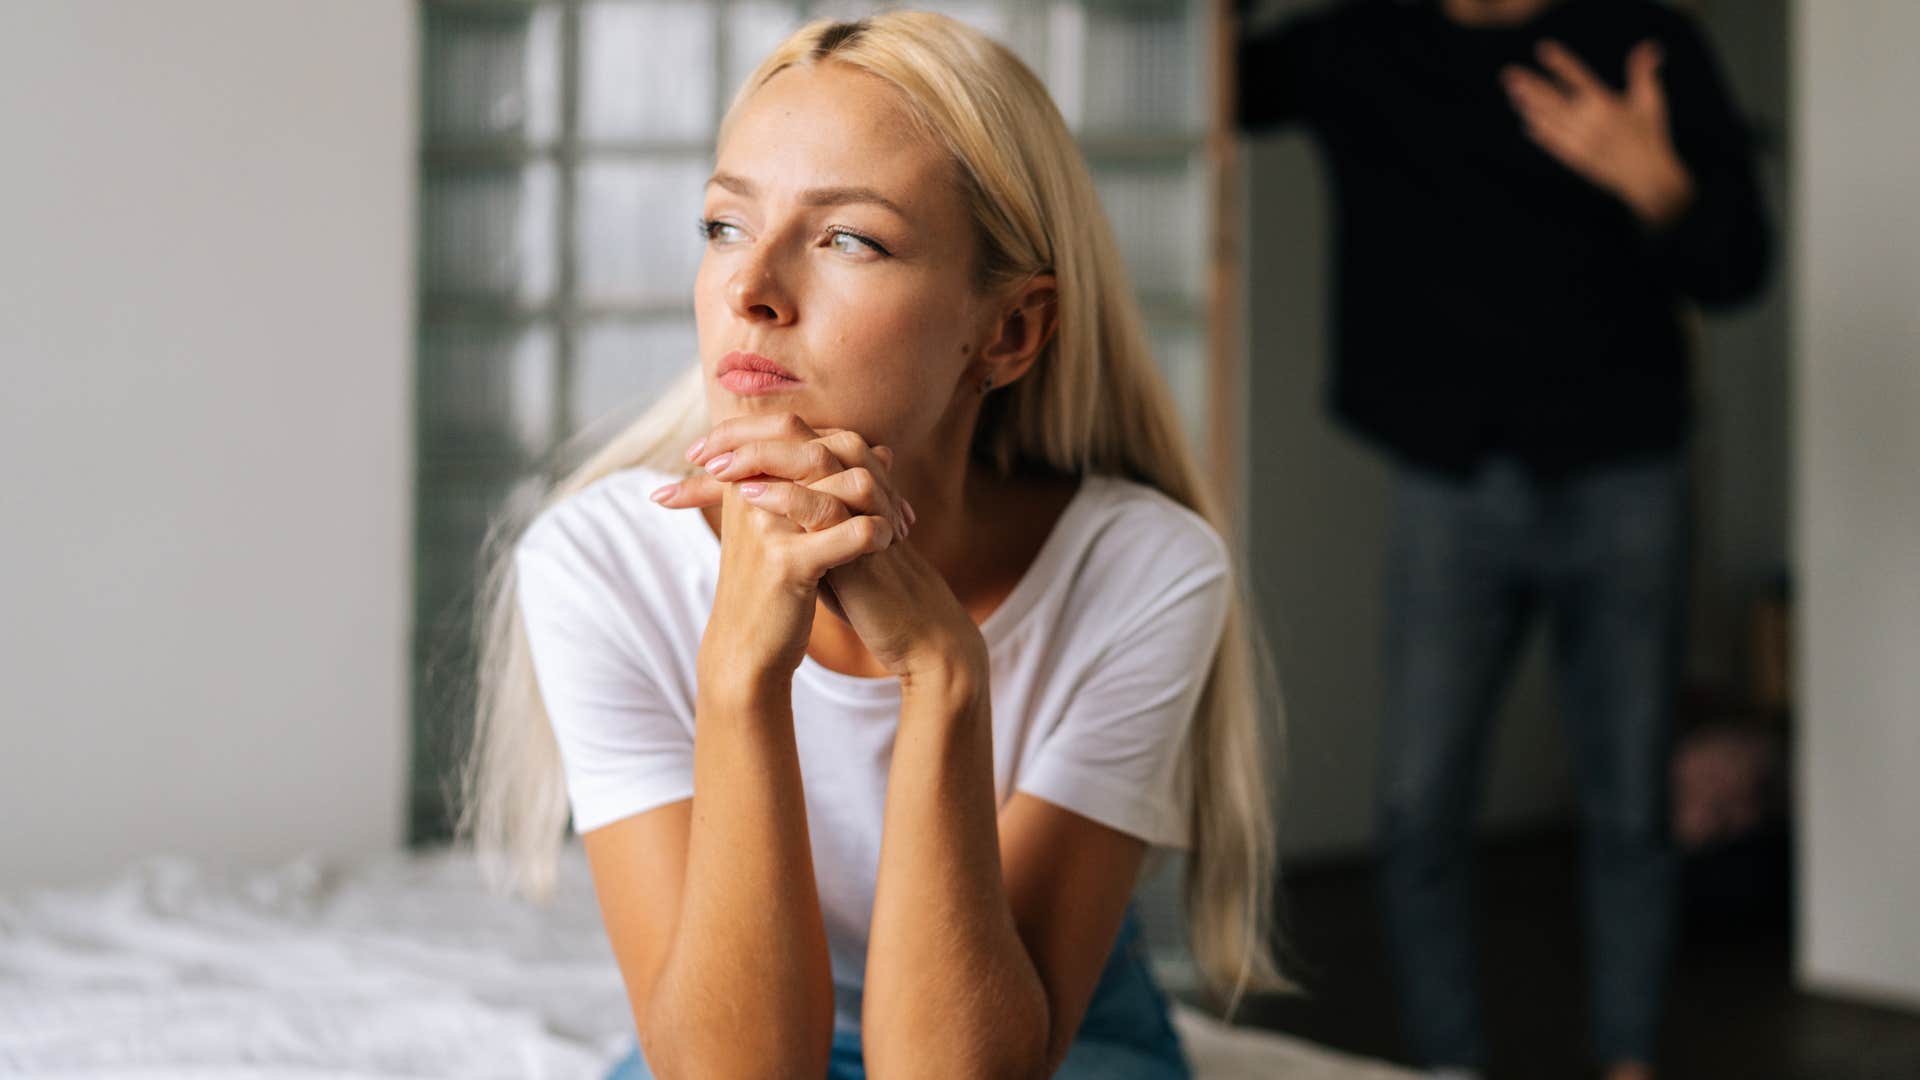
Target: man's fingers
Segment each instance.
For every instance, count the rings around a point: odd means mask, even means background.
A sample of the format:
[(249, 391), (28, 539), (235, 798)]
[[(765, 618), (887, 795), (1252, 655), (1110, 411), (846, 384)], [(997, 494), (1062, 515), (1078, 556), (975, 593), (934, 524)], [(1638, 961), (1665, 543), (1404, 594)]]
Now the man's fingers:
[(1581, 136), (1583, 115), (1561, 95), (1531, 73), (1508, 74), (1507, 84), (1512, 103), (1530, 137), (1561, 160), (1571, 162), (1584, 144)]
[(1528, 135), (1547, 152), (1567, 165), (1572, 166), (1580, 162), (1583, 151), (1577, 138), (1562, 126), (1544, 122), (1529, 121), (1526, 126)]
[(1629, 79), (1654, 77), (1664, 59), (1664, 54), (1660, 44), (1652, 39), (1640, 41), (1630, 52), (1627, 61)]
[(1502, 81), (1514, 106), (1525, 114), (1544, 113), (1560, 114), (1570, 110), (1568, 99), (1546, 79), (1524, 68), (1511, 66), (1503, 69)]
[(1561, 82), (1570, 94), (1579, 95), (1610, 92), (1606, 86), (1569, 50), (1552, 40), (1541, 42), (1537, 49), (1537, 54), (1541, 61)]
[(1663, 60), (1663, 52), (1656, 42), (1650, 40), (1639, 43), (1629, 54), (1627, 68), (1627, 95), (1636, 108), (1659, 111), (1664, 109), (1664, 95), (1657, 73)]
[(1543, 127), (1569, 133), (1579, 125), (1579, 115), (1572, 110), (1563, 106), (1542, 103), (1536, 100), (1524, 98), (1516, 101), (1515, 106), (1525, 124), (1530, 127)]

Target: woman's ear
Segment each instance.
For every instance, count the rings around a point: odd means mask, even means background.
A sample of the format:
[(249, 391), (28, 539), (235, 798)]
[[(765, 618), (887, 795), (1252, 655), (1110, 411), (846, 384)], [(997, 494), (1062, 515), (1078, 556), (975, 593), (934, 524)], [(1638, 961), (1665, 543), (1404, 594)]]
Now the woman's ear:
[(1031, 278), (1006, 299), (991, 343), (981, 352), (981, 359), (987, 365), (995, 387), (1008, 385), (1025, 375), (1057, 330), (1058, 318), (1057, 282), (1052, 274), (1039, 274)]

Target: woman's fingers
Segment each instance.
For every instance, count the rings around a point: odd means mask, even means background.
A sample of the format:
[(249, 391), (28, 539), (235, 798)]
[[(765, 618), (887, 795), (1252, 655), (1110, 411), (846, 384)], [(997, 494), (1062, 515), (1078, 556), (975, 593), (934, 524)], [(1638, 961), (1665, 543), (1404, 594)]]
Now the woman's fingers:
[(729, 418), (715, 425), (707, 434), (688, 448), (685, 457), (691, 463), (703, 467), (714, 458), (736, 449), (746, 442), (761, 440), (809, 441), (818, 437), (818, 433), (795, 413), (747, 414)]
[(822, 428), (820, 442), (828, 447), (848, 470), (863, 466), (883, 479), (883, 486), (889, 493), (906, 525), (910, 526), (918, 519), (910, 505), (894, 491), (890, 476), (894, 460), (893, 450), (883, 445), (869, 445), (863, 437), (851, 430)]
[(857, 466), (808, 485), (812, 490), (829, 493), (856, 512), (881, 516), (891, 523), (901, 538), (908, 536), (912, 522), (902, 501), (882, 483), (871, 470), (863, 466)]
[(713, 476), (724, 481), (734, 481), (760, 472), (804, 483), (810, 483), (847, 468), (864, 467), (883, 474), (888, 468), (857, 433), (842, 429), (829, 429), (830, 433), (803, 441), (784, 438), (745, 441), (705, 459), (703, 467)]
[[(846, 496), (850, 509), (883, 516), (902, 537), (918, 518), (909, 504), (893, 492), (889, 476), (896, 457), (890, 447), (869, 445), (856, 431), (831, 427), (813, 428), (794, 413), (744, 415), (723, 421), (687, 450), (686, 458), (704, 470), (676, 484), (664, 486), (652, 494), (655, 501), (671, 508), (689, 508), (719, 504), (723, 485), (754, 479), (781, 479)], [(854, 469), (868, 476), (823, 488), (819, 482)], [(876, 480), (877, 495), (864, 495), (862, 485)]]
[(749, 480), (738, 485), (741, 497), (753, 505), (785, 517), (806, 532), (822, 532), (856, 514), (874, 515), (885, 520), (900, 538), (907, 534), (908, 524), (867, 470), (860, 468), (843, 471), (811, 485), (764, 479)]
[(740, 484), (738, 489), (742, 499), (764, 510), (787, 518), (806, 532), (821, 532), (836, 525), (853, 515), (842, 499), (832, 494), (789, 482), (768, 480), (754, 480)]
[(781, 439), (748, 442), (708, 459), (703, 466), (712, 477), (727, 483), (762, 474), (802, 483), (810, 483), (840, 471), (843, 467), (839, 459), (820, 441), (794, 441)]
[[(897, 508), (890, 506), (866, 469), (844, 470), (810, 486), (796, 488), (812, 497), (784, 493), (796, 490), (793, 483), (765, 478), (741, 482), (743, 498), (754, 505), (789, 518), (802, 528), (812, 532), (845, 519), (854, 511), (886, 518), (904, 540), (915, 521), (911, 508), (901, 499)], [(696, 474), (681, 481), (663, 486), (651, 494), (654, 501), (670, 509), (686, 509), (720, 505), (726, 484), (705, 474)], [(839, 516), (822, 515), (812, 500), (837, 501), (843, 506)], [(747, 493), (751, 485), (758, 492), (774, 491), (781, 494), (764, 495)], [(787, 507), (797, 502), (805, 507), (797, 513)], [(813, 524), (824, 520), (826, 525)]]
[[(725, 482), (737, 481), (755, 473), (737, 462), (741, 459), (731, 457), (716, 471), (711, 470), (712, 463), (724, 455), (735, 454), (756, 430), (764, 433), (771, 439), (790, 432), (789, 442), (809, 442), (844, 429), (822, 428), (817, 431), (806, 427), (794, 414), (770, 414), (765, 416), (736, 417), (723, 422), (690, 447), (685, 457), (711, 471), (693, 473), (681, 481), (663, 486), (652, 493), (653, 500), (668, 508), (680, 509), (720, 505)], [(891, 449), (877, 448), (885, 451), (884, 463), (890, 468), (892, 463)]]
[(739, 484), (740, 497), (758, 508), (789, 518), (804, 531), (789, 541), (802, 575), (818, 580), (828, 571), (864, 555), (884, 550), (901, 534), (898, 524), (886, 517), (870, 514), (851, 515), (845, 502), (837, 496), (789, 482), (757, 480)]
[[(884, 498), (878, 497), (879, 487), (867, 469), (845, 469), (808, 486), (813, 490), (840, 498), (853, 511), (891, 516), (891, 509)], [(654, 501), (670, 509), (684, 509), (721, 505), (726, 483), (704, 473), (696, 473), (682, 480), (659, 487), (651, 495)], [(909, 528), (916, 521), (910, 507), (899, 499), (899, 516)], [(760, 477), (761, 482), (771, 482), (771, 478)], [(767, 505), (756, 500), (756, 505)]]
[(795, 545), (812, 564), (808, 569), (823, 576), (827, 571), (850, 562), (864, 555), (876, 553), (885, 549), (893, 542), (895, 533), (885, 518), (870, 515), (861, 515), (852, 517), (824, 531), (798, 538)]
[(650, 497), (660, 505), (673, 509), (695, 508), (720, 505), (725, 485), (705, 473), (696, 473), (680, 481), (664, 485), (653, 492)]

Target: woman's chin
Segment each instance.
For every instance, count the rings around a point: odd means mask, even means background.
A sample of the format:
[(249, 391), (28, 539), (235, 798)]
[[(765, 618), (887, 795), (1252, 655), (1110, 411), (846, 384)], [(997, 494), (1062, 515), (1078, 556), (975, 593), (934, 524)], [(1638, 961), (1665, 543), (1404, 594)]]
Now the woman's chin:
[(828, 412), (794, 394), (742, 397), (722, 393), (720, 401), (710, 403), (710, 415), (714, 425), (725, 419), (792, 412), (815, 431), (849, 426), (832, 418)]

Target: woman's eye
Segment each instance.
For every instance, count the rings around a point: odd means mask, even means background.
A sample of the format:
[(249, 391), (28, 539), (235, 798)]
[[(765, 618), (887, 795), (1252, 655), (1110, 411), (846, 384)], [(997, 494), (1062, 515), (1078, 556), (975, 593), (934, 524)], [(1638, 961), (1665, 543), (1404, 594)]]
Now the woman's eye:
[(699, 222), (699, 228), (702, 236), (710, 242), (729, 243), (741, 238), (741, 231), (739, 227), (730, 223), (701, 218)]
[(876, 254), (883, 255), (889, 254), (876, 242), (854, 233), (843, 230), (835, 230), (830, 235), (829, 243), (838, 251), (852, 255)]

